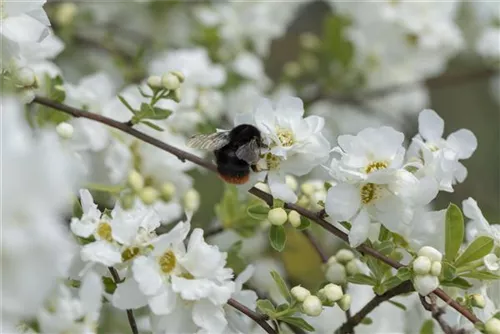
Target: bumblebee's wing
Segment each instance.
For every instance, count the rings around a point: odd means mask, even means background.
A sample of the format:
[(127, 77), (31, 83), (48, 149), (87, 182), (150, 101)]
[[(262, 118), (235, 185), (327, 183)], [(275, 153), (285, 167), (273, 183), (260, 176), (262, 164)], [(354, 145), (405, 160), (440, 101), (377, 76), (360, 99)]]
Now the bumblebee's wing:
[(230, 140), (229, 135), (229, 131), (225, 131), (223, 132), (218, 132), (210, 134), (201, 134), (195, 135), (189, 138), (187, 142), (187, 147), (202, 149), (207, 150), (211, 150), (211, 151), (219, 149), (228, 144)]
[(260, 158), (260, 148), (256, 139), (252, 139), (251, 141), (246, 144), (239, 147), (236, 152), (236, 156), (240, 159), (245, 161), (250, 164), (254, 164), (257, 163)]

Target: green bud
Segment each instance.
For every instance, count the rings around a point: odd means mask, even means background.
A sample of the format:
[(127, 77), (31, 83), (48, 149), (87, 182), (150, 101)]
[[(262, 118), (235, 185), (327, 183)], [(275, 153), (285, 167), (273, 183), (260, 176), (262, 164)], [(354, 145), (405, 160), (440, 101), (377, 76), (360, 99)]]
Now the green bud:
[(338, 262), (345, 264), (354, 259), (355, 257), (354, 253), (351, 251), (346, 249), (342, 249), (337, 252), (336, 257)]
[(156, 90), (162, 88), (162, 79), (160, 76), (154, 75), (147, 78), (147, 84), (151, 89)]
[(127, 180), (129, 185), (135, 192), (139, 192), (144, 186), (144, 179), (142, 175), (137, 171), (135, 170), (131, 170), (128, 176)]
[(174, 184), (173, 184), (169, 182), (168, 183), (164, 183), (161, 187), (160, 191), (161, 193), (161, 197), (163, 201), (168, 202), (172, 199), (176, 191)]
[(171, 73), (167, 73), (162, 76), (161, 80), (163, 87), (169, 90), (173, 91), (179, 88), (180, 86), (180, 82), (179, 78), (175, 75)]
[(286, 212), (283, 208), (275, 208), (268, 211), (268, 219), (271, 224), (276, 225), (282, 225), (287, 221), (288, 217), (287, 213)]
[(299, 64), (297, 62), (293, 61), (294, 62), (287, 62), (284, 66), (283, 70), (286, 76), (290, 78), (295, 78), (299, 77), (301, 73), (301, 69)]
[(181, 93), (180, 88), (176, 88), (178, 89), (174, 90), (172, 96), (171, 95), (172, 100), (178, 103), (181, 101)]
[(360, 272), (357, 261), (354, 259), (350, 261), (345, 265), (345, 266), (347, 273), (347, 274), (351, 276), (356, 274)]
[(145, 187), (140, 191), (139, 196), (142, 202), (147, 205), (151, 205), (152, 204), (158, 199), (159, 195), (158, 191), (155, 188), (151, 187)]
[(344, 311), (346, 311), (350, 308), (351, 304), (351, 296), (348, 294), (346, 294), (342, 296), (342, 297), (338, 302), (339, 307)]
[(170, 73), (174, 75), (178, 78), (179, 82), (182, 83), (185, 81), (185, 77), (182, 72), (178, 71), (171, 71)]
[(135, 195), (131, 193), (128, 193), (120, 197), (120, 205), (124, 210), (128, 210), (132, 208), (134, 204), (135, 196)]
[(296, 228), (300, 226), (301, 222), (301, 218), (299, 213), (297, 211), (293, 210), (291, 210), (288, 214), (288, 220), (292, 226)]

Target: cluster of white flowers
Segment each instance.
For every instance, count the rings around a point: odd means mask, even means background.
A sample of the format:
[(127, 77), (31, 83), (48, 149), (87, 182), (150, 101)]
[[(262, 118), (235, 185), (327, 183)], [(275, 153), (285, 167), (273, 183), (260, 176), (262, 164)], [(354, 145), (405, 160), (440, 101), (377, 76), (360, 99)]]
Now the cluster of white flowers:
[(434, 248), (427, 246), (423, 246), (418, 252), (418, 257), (412, 262), (412, 267), (415, 274), (414, 283), (415, 288), (420, 294), (425, 296), (434, 290), (439, 286), (439, 280), (438, 278), (441, 273), (442, 267), (441, 261), (442, 259), (442, 254)]
[(390, 127), (370, 128), (364, 129), (355, 136), (351, 135), (339, 136), (338, 141), (339, 146), (333, 149), (339, 155), (333, 159), (329, 170), (336, 183), (328, 192), (325, 205), (326, 212), (336, 221), (349, 221), (352, 225), (348, 235), (351, 246), (357, 246), (368, 238), (371, 222), (379, 222), (391, 231), (407, 236), (416, 212), (435, 198), (439, 190), (453, 191), (452, 185), (465, 179), (466, 169), (458, 160), (470, 158), (477, 146), (476, 138), (470, 131), (462, 129), (450, 135), (446, 141), (442, 137), (444, 122), (433, 110), (423, 110), (419, 116), (419, 134), (414, 139), (407, 153), (403, 145), (404, 135)]

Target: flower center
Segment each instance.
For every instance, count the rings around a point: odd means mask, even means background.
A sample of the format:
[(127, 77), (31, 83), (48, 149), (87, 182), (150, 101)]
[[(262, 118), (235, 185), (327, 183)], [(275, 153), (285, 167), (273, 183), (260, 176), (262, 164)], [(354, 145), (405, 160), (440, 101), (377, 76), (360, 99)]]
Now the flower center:
[(103, 240), (110, 242), (113, 240), (112, 235), (112, 229), (110, 225), (106, 222), (101, 222), (98, 226), (97, 231), (97, 235)]
[(158, 261), (160, 266), (163, 273), (168, 274), (175, 268), (176, 264), (176, 258), (174, 252), (170, 250), (168, 251), (167, 251), (160, 257)]
[(383, 161), (378, 161), (370, 163), (367, 167), (366, 165), (365, 172), (368, 174), (375, 171), (385, 169), (388, 167), (388, 163)]
[(281, 160), (278, 156), (274, 155), (271, 153), (267, 153), (265, 156), (267, 167), (269, 170), (273, 170), (278, 168), (280, 164)]
[(285, 147), (289, 147), (293, 145), (294, 143), (294, 139), (292, 131), (288, 129), (279, 128), (278, 130), (277, 128), (277, 134), (278, 138), (280, 141), (281, 145)]
[(133, 258), (137, 255), (139, 254), (139, 248), (137, 247), (129, 247), (124, 250), (121, 255), (123, 261), (125, 261), (129, 260)]
[(361, 199), (363, 204), (367, 204), (379, 198), (379, 191), (381, 187), (378, 185), (371, 183), (366, 183), (361, 189)]

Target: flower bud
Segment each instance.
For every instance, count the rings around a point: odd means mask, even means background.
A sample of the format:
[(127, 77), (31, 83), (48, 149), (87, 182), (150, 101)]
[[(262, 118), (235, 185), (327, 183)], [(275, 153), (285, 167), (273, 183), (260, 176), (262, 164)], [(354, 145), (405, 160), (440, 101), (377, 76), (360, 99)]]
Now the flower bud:
[(439, 285), (439, 280), (436, 276), (428, 275), (417, 275), (414, 279), (414, 285), (416, 290), (420, 295), (425, 296), (427, 295), (436, 289)]
[(485, 307), (486, 303), (484, 297), (480, 294), (474, 294), (470, 296), (471, 304), (474, 308), (475, 307), (482, 309)]
[(345, 267), (346, 270), (348, 275), (354, 275), (360, 272), (358, 264), (356, 259), (353, 259), (346, 264)]
[(302, 304), (302, 307), (305, 314), (311, 316), (318, 316), (321, 314), (322, 310), (322, 305), (321, 301), (317, 296), (311, 295), (307, 297), (306, 297)]
[(153, 76), (149, 76), (147, 80), (147, 85), (153, 90), (162, 88), (162, 79), (160, 76), (154, 75)]
[(74, 131), (74, 129), (72, 125), (68, 123), (64, 122), (60, 122), (56, 127), (56, 131), (57, 133), (61, 138), (68, 139), (72, 138)]
[(308, 196), (311, 196), (315, 191), (316, 190), (313, 184), (308, 182), (301, 184), (301, 189), (302, 193)]
[(163, 201), (168, 202), (172, 199), (175, 193), (176, 189), (175, 190), (175, 185), (169, 182), (163, 184), (160, 189), (161, 197)]
[(140, 191), (139, 196), (142, 202), (147, 205), (151, 205), (152, 204), (158, 199), (159, 195), (158, 191), (155, 188), (151, 187), (145, 187)]
[(439, 251), (432, 247), (428, 246), (423, 246), (418, 252), (418, 256), (423, 256), (427, 257), (432, 261), (430, 262), (439, 261), (439, 263), (442, 259), (442, 255)]
[(257, 182), (259, 183), (255, 184), (255, 187), (260, 190), (265, 192), (270, 193), (270, 189), (268, 185), (267, 184), (262, 182)]
[(57, 8), (54, 19), (61, 26), (65, 26), (73, 22), (75, 16), (77, 12), (78, 8), (75, 3), (61, 3)]
[(336, 256), (332, 256), (328, 259), (327, 264), (328, 265), (333, 265), (331, 264), (336, 263), (338, 262)]
[(355, 257), (353, 252), (349, 250), (345, 249), (342, 249), (338, 251), (336, 255), (337, 261), (343, 264), (345, 264), (350, 261), (354, 259)]
[(287, 77), (294, 78), (298, 77), (301, 73), (301, 69), (299, 63), (295, 62), (296, 61), (292, 61), (286, 63), (283, 68), (283, 71)]
[(298, 200), (296, 204), (302, 207), (306, 207), (308, 206), (310, 202), (308, 197), (305, 195), (301, 195)]
[(131, 193), (128, 193), (120, 197), (120, 205), (124, 210), (128, 210), (132, 208), (134, 204), (135, 196), (135, 195)]
[(180, 82), (179, 78), (175, 75), (171, 73), (166, 73), (168, 74), (164, 74), (161, 79), (161, 82), (164, 88), (165, 88), (172, 91), (178, 89), (180, 86)]
[(439, 276), (441, 274), (442, 266), (441, 262), (435, 261), (434, 261), (431, 266), (431, 268), (430, 273), (435, 276)]
[(490, 319), (485, 323), (485, 333), (488, 334), (500, 334), (500, 319), (494, 318), (494, 317)]
[(301, 34), (299, 38), (301, 46), (306, 49), (311, 50), (317, 49), (321, 44), (321, 42), (317, 35), (307, 32), (302, 34)]
[(286, 175), (285, 180), (286, 185), (295, 192), (296, 191), (298, 187), (298, 183), (295, 177), (294, 177), (290, 175)]
[(128, 175), (127, 181), (130, 187), (136, 192), (140, 191), (144, 186), (144, 179), (141, 174), (137, 171), (135, 170), (131, 170)]
[(200, 196), (198, 192), (194, 189), (189, 189), (184, 196), (184, 206), (186, 210), (192, 212), (197, 211), (200, 205)]
[(338, 285), (330, 283), (326, 285), (323, 289), (324, 289), (324, 294), (327, 299), (332, 302), (335, 302), (339, 300), (343, 297), (343, 293), (342, 288)]
[(291, 289), (291, 293), (294, 298), (299, 301), (302, 302), (309, 296), (311, 295), (309, 290), (300, 286), (296, 286)]
[(178, 71), (171, 71), (170, 73), (176, 76), (181, 84), (182, 83), (183, 83), (185, 79), (185, 77), (182, 72)]
[(20, 69), (19, 69), (16, 75), (18, 84), (22, 86), (23, 87), (31, 87), (35, 85), (36, 83), (36, 79), (35, 72), (30, 68), (25, 67)]
[(342, 264), (338, 263), (333, 263), (332, 265), (328, 266), (326, 273), (326, 279), (330, 282), (334, 283), (335, 284), (342, 285), (346, 283), (346, 272), (345, 268)]
[(268, 213), (268, 219), (271, 224), (276, 225), (282, 225), (287, 221), (288, 217), (288, 216), (286, 212), (283, 208), (273, 208), (275, 209), (271, 209)]
[(351, 297), (349, 294), (345, 294), (338, 302), (339, 307), (344, 311), (346, 311), (350, 308), (351, 304)]
[(181, 101), (181, 93), (180, 88), (177, 88), (177, 89), (173, 91), (173, 95), (171, 96), (172, 100), (178, 103)]
[(299, 213), (297, 211), (293, 210), (291, 210), (288, 214), (288, 220), (292, 226), (296, 228), (300, 226), (301, 222), (301, 218)]
[(424, 256), (419, 256), (414, 260), (413, 265), (413, 269), (416, 275), (425, 275), (429, 273), (431, 269), (431, 262), (429, 258)]

